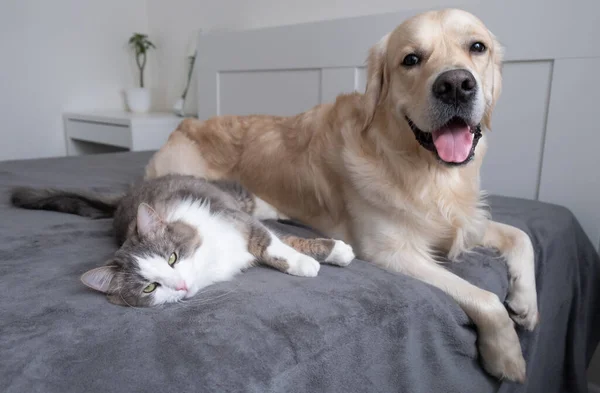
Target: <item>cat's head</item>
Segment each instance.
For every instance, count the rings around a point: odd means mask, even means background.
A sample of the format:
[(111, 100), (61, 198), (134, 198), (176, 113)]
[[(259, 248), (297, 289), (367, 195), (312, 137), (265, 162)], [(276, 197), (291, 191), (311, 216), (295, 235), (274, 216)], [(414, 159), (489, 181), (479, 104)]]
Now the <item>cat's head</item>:
[(104, 266), (90, 270), (81, 276), (82, 282), (89, 287), (106, 294), (109, 301), (114, 304), (139, 307), (151, 306), (178, 301), (191, 296), (197, 291), (192, 289), (193, 283), (188, 282), (193, 275), (189, 274), (193, 269), (193, 256), (203, 241), (195, 228), (181, 221), (167, 222), (150, 206), (144, 203), (138, 206), (135, 230), (110, 260)]

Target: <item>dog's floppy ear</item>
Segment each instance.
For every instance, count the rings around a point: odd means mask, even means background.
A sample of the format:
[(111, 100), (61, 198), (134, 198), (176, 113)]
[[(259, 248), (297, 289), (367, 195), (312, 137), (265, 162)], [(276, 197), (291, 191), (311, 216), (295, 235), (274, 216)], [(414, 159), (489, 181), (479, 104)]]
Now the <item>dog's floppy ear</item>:
[(366, 89), (364, 97), (365, 99), (365, 110), (366, 112), (365, 127), (370, 124), (374, 116), (377, 107), (384, 99), (387, 94), (387, 75), (385, 63), (386, 63), (387, 46), (390, 34), (386, 34), (376, 45), (370, 48), (367, 67), (367, 74)]
[(486, 108), (482, 123), (486, 129), (491, 130), (491, 120), (493, 111), (502, 89), (502, 65), (504, 54), (504, 49), (494, 35), (490, 31), (490, 35), (493, 43), (492, 48), (489, 48), (490, 52), (490, 65), (488, 68), (486, 78), (490, 86), (486, 90), (485, 94), (486, 102)]

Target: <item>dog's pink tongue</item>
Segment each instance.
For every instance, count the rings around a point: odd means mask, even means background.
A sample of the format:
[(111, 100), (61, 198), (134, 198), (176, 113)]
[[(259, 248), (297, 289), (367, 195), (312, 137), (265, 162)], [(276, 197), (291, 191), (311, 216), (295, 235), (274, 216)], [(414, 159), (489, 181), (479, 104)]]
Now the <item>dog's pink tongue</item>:
[(432, 135), (434, 144), (436, 147), (438, 155), (443, 161), (448, 162), (460, 163), (464, 161), (468, 158), (473, 142), (473, 135), (470, 131), (470, 126), (452, 122), (438, 130), (433, 131)]

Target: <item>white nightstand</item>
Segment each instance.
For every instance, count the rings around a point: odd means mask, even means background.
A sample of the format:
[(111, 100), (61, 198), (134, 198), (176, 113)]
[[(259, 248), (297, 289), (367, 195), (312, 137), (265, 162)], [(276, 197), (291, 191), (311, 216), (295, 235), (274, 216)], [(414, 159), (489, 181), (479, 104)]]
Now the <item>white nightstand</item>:
[(130, 150), (131, 151), (158, 150), (166, 141), (171, 132), (175, 130), (183, 118), (169, 113), (156, 113), (138, 114), (122, 111), (112, 111), (110, 112), (94, 112), (64, 113), (63, 117), (67, 144), (67, 152), (69, 156), (73, 155), (92, 154), (105, 152)]

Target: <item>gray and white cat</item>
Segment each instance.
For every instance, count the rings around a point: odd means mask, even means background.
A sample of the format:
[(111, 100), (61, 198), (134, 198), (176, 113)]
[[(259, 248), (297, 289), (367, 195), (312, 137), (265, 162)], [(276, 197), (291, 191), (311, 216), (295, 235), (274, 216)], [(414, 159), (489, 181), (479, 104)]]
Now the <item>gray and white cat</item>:
[(308, 239), (287, 235), (278, 235), (259, 220), (279, 218), (274, 208), (233, 182), (211, 182), (190, 176), (170, 175), (134, 184), (124, 196), (109, 197), (81, 192), (49, 189), (17, 188), (13, 191), (11, 200), (14, 205), (25, 208), (58, 211), (94, 218), (114, 216), (114, 227), (119, 249), (105, 265), (84, 273), (81, 278), (84, 284), (106, 294), (110, 303), (132, 306), (151, 306), (178, 301), (192, 297), (200, 290), (214, 283), (229, 280), (236, 274), (258, 262), (292, 275), (310, 277), (316, 276), (320, 268), (319, 261), (342, 266), (348, 265), (354, 258), (353, 248), (341, 241), (330, 239)]

